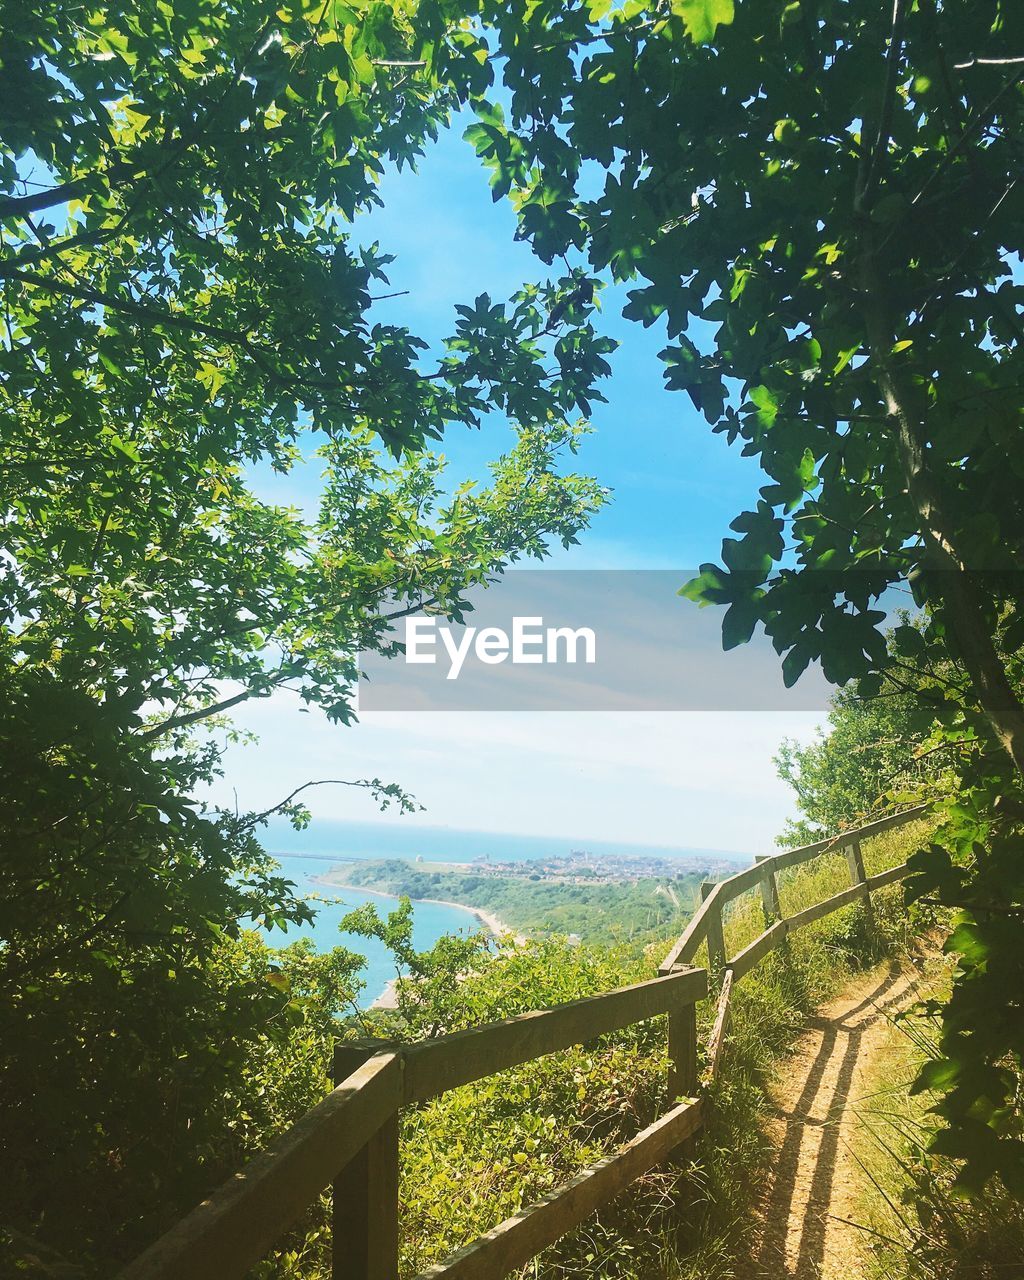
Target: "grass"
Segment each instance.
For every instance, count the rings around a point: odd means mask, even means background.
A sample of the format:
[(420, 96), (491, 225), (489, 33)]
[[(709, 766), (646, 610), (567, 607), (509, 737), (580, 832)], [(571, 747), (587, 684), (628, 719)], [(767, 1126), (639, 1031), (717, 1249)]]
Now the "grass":
[[(586, 1280), (736, 1280), (736, 1262), (749, 1244), (752, 1208), (772, 1162), (763, 1127), (772, 1073), (811, 1011), (884, 953), (899, 953), (927, 920), (903, 907), (899, 885), (874, 894), (874, 929), (861, 905), (844, 909), (801, 931), (768, 957), (738, 985), (722, 1074), (711, 1095), (712, 1123), (698, 1141), (695, 1161), (653, 1171), (524, 1269), (523, 1276)], [(405, 1109), (402, 1117), (401, 1276), (415, 1275), (612, 1150), (653, 1120), (667, 1104), (667, 1060), (663, 1017), (454, 1091), (421, 1107)], [(459, 985), (464, 1025), (485, 1022), (653, 976), (671, 937), (648, 946), (570, 947), (556, 940), (538, 941), (504, 955)], [(849, 870), (843, 856), (829, 856), (782, 874), (779, 887), (784, 911), (791, 914), (849, 886)], [(260, 1277), (317, 1279), (329, 1273), (323, 1216), (312, 1214), (310, 1238), (256, 1270)], [(725, 922), (726, 948), (731, 956), (765, 928), (760, 894), (756, 890), (734, 901)], [(902, 862), (921, 836), (909, 828), (884, 834), (864, 846), (869, 871)], [(698, 1009), (699, 1040), (706, 1044), (715, 1010), (711, 999)]]
[[(884, 1050), (875, 1060), (860, 1103), (854, 1152), (862, 1177), (856, 1217), (866, 1228), (867, 1277), (871, 1280), (1003, 1280), (1024, 1274), (1024, 1206), (1007, 1195), (997, 1182), (989, 1185), (983, 1198), (966, 1200), (953, 1189), (954, 1171), (950, 1163), (926, 1150), (933, 1131), (929, 1095), (910, 1096), (909, 1087), (924, 1059), (935, 1054), (932, 1022), (914, 1014), (894, 1023)], [(928, 995), (941, 998), (949, 990), (949, 967), (941, 963), (931, 966)]]

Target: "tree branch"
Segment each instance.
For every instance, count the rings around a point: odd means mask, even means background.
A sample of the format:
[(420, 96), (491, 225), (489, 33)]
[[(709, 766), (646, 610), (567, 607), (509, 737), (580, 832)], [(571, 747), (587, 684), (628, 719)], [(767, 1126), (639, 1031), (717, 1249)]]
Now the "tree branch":
[(898, 69), (903, 46), (902, 34), (905, 0), (894, 0), (889, 46), (887, 52), (886, 75), (878, 126), (874, 142), (867, 157), (855, 199), (855, 208), (859, 213), (864, 210), (872, 191), (878, 180), (878, 173), (889, 144), (896, 93)]
[(254, 696), (253, 691), (247, 689), (231, 697), (193, 711), (174, 716), (147, 730), (140, 735), (142, 741), (150, 741), (174, 730), (216, 715)]
[(86, 190), (86, 180), (80, 178), (33, 194), (20, 197), (10, 196), (0, 199), (0, 217), (21, 217), (50, 208), (76, 198)]
[(963, 70), (978, 66), (1003, 66), (1024, 64), (1024, 55), (1015, 57), (999, 58), (975, 57), (962, 63), (953, 64), (955, 69)]
[(339, 779), (321, 779), (307, 782), (298, 787), (282, 800), (266, 810), (249, 816), (244, 824), (253, 826), (287, 807), (295, 797), (310, 788), (326, 785), (338, 785), (369, 790), (376, 795), (386, 792), (392, 798), (400, 800), (409, 800), (405, 795), (396, 789), (388, 791), (389, 785), (394, 788), (394, 784), (384, 784), (378, 779), (343, 780)]

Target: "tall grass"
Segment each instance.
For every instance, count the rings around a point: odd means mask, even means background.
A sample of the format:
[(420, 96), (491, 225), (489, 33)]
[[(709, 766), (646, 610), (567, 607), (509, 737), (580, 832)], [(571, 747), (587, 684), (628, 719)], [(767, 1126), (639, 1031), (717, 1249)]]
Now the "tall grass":
[[(994, 1181), (981, 1198), (966, 1199), (953, 1188), (955, 1170), (950, 1162), (926, 1150), (933, 1132), (929, 1095), (910, 1096), (909, 1087), (924, 1059), (936, 1055), (933, 1021), (914, 1012), (894, 1022), (886, 1045), (874, 1061), (857, 1108), (858, 1122), (853, 1152), (862, 1172), (857, 1218), (866, 1232), (867, 1277), (871, 1280), (1004, 1280), (1024, 1275), (1024, 1205), (1013, 1199)], [(949, 969), (940, 964), (930, 975), (930, 995), (944, 996), (949, 984)]]
[[(874, 928), (862, 906), (849, 907), (801, 931), (768, 957), (737, 986), (723, 1072), (711, 1095), (711, 1123), (696, 1145), (695, 1158), (654, 1170), (589, 1221), (546, 1251), (521, 1274), (568, 1280), (731, 1280), (751, 1224), (751, 1209), (771, 1163), (763, 1126), (773, 1068), (811, 1011), (878, 956), (904, 949), (922, 921), (904, 909), (899, 885), (874, 895)], [(410, 1277), (479, 1235), (633, 1136), (667, 1106), (666, 1020), (660, 1018), (457, 1090), (402, 1113), (401, 1276)], [(646, 946), (570, 947), (556, 940), (536, 942), (503, 955), (459, 985), (464, 1025), (485, 1022), (651, 977), (672, 939), (666, 936)], [(784, 913), (799, 911), (849, 886), (846, 858), (831, 855), (782, 874), (779, 887)], [(325, 1217), (312, 1213), (306, 1238), (257, 1269), (259, 1277), (318, 1279), (329, 1274)], [(731, 957), (766, 927), (758, 890), (734, 901), (725, 920), (726, 949)], [(864, 846), (870, 870), (902, 863), (921, 837), (909, 828), (885, 834)], [(713, 998), (698, 1008), (699, 1040), (706, 1044), (716, 1010)]]

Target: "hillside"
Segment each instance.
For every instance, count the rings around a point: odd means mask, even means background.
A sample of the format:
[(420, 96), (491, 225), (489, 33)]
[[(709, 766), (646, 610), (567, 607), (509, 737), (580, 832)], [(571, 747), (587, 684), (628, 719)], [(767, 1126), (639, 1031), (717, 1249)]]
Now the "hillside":
[(395, 858), (353, 862), (331, 869), (324, 882), (374, 890), (394, 896), (448, 901), (492, 912), (509, 928), (533, 935), (553, 934), (576, 935), (588, 943), (639, 937), (684, 922), (699, 899), (699, 889), (706, 870), (688, 870), (673, 877), (626, 877), (589, 881), (582, 876), (561, 876), (525, 869), (515, 876), (457, 869), (435, 870)]

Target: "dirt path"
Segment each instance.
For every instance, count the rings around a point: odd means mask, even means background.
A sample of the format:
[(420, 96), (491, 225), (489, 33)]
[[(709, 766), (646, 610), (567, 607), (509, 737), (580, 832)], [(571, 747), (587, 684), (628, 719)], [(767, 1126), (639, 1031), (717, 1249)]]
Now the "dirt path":
[(869, 1063), (893, 1034), (892, 1016), (918, 999), (919, 970), (914, 963), (883, 965), (860, 978), (810, 1020), (780, 1072), (772, 1097), (778, 1110), (768, 1127), (776, 1149), (773, 1178), (762, 1201), (759, 1241), (748, 1269), (740, 1272), (744, 1280), (859, 1280), (866, 1274), (863, 1264), (865, 1234), (852, 1224), (861, 1174), (849, 1148), (858, 1122), (856, 1106)]

